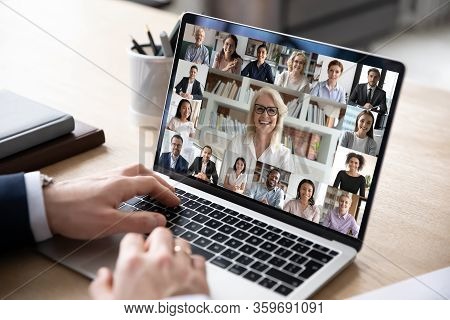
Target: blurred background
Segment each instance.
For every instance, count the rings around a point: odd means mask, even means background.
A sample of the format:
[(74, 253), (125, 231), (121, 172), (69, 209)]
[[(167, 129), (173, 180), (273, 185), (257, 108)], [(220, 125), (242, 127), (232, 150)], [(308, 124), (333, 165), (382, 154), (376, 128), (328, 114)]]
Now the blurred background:
[(224, 19), (260, 27), (311, 39), (366, 51), (389, 57), (404, 62), (407, 68), (406, 79), (412, 81), (450, 91), (450, 29), (450, 1), (442, 0), (349, 0), (345, 1), (323, 0), (234, 0), (218, 1), (196, 0), (130, 0), (180, 14), (186, 11), (202, 13)]

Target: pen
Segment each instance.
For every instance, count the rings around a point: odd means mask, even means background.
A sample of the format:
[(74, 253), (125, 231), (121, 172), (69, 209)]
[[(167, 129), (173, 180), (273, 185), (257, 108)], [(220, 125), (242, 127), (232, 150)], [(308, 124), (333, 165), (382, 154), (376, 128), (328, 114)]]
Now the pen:
[(157, 49), (155, 44), (151, 33), (147, 25), (146, 24), (148, 39), (149, 37), (149, 42), (151, 47), (153, 51), (153, 54), (156, 56), (158, 54)]
[(130, 35), (130, 37), (134, 46), (134, 47), (138, 53), (145, 55), (147, 54), (145, 52), (139, 43)]
[(167, 34), (164, 30), (160, 35), (161, 44), (163, 51), (164, 55), (167, 57), (172, 57), (173, 55), (173, 51)]

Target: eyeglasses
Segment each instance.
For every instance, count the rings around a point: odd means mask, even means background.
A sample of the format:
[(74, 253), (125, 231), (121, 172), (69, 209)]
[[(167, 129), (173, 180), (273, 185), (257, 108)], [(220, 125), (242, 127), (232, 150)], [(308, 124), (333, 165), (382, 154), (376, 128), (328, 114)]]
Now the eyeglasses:
[(255, 104), (255, 112), (258, 114), (262, 114), (267, 111), (267, 114), (270, 116), (274, 116), (278, 114), (278, 108), (276, 107), (266, 107), (262, 105), (258, 104)]
[(182, 144), (172, 143), (171, 144), (172, 146), (177, 148), (181, 148), (182, 146)]

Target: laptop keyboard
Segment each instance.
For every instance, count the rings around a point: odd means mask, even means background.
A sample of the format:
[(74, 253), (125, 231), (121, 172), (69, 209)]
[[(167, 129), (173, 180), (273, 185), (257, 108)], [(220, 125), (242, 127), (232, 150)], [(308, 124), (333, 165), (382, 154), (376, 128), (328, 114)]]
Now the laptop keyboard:
[(119, 210), (126, 212), (141, 210), (158, 212), (164, 215), (168, 221), (167, 226), (175, 236), (185, 239), (191, 243), (193, 253), (201, 255), (208, 261), (213, 264), (280, 294), (286, 296), (334, 258), (339, 253), (328, 248), (257, 220), (179, 189), (175, 191), (181, 201), (180, 207), (168, 208), (149, 196), (135, 197), (121, 204)]

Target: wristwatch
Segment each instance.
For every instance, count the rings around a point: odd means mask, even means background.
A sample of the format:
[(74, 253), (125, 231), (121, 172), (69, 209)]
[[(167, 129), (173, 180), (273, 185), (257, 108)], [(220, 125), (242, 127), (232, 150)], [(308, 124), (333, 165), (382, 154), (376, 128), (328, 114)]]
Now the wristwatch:
[(47, 175), (41, 173), (40, 175), (40, 179), (42, 188), (44, 188), (50, 185), (54, 182), (54, 179), (51, 177)]

